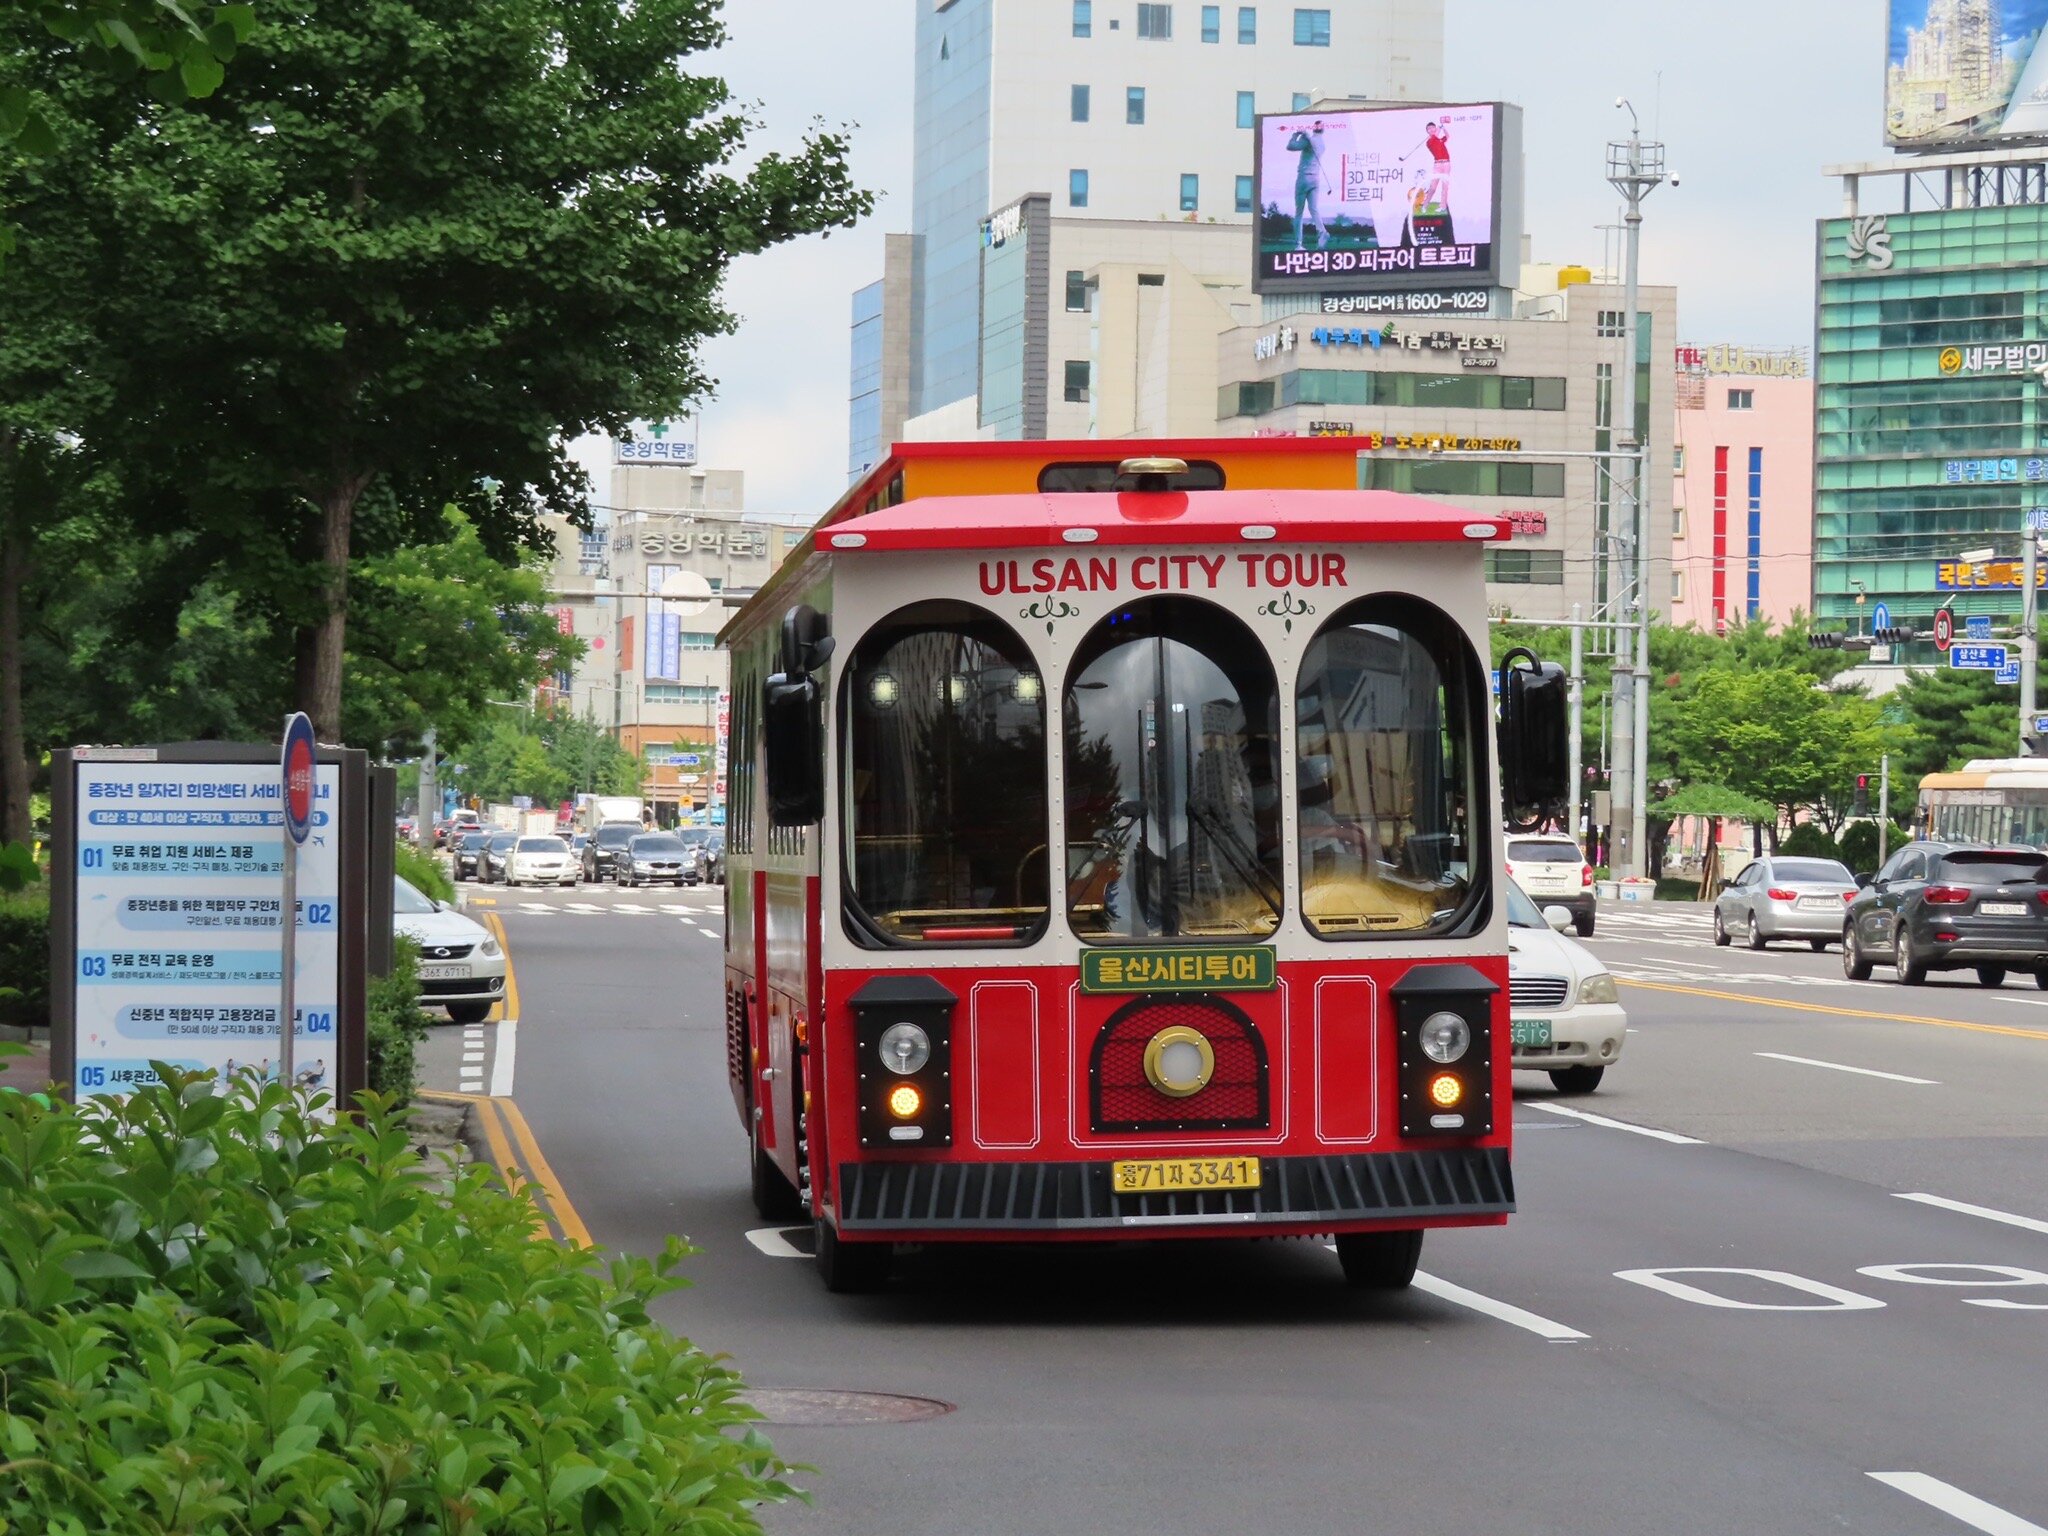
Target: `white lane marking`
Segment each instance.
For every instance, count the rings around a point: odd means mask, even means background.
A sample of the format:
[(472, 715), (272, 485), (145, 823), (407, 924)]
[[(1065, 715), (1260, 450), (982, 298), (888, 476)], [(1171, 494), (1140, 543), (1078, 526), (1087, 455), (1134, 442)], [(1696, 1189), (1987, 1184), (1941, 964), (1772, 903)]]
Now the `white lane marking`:
[(481, 1077), (463, 1077), (458, 1084), (459, 1091), (467, 1093), (480, 1093), (483, 1085)]
[(466, 1069), (473, 1064), (481, 1064), (485, 1058), (485, 1052), (480, 1048), (472, 1051), (465, 1050), (462, 1057), (462, 1065)]
[(2018, 1215), (1925, 1193), (1895, 1193), (1895, 1197), (1944, 1209), (2048, 1235), (2048, 1221)]
[(1539, 1103), (1528, 1106), (1544, 1112), (1567, 1117), (1605, 1128), (1621, 1130), (1675, 1144), (1690, 1145), (1706, 1144), (1699, 1139), (1664, 1130), (1636, 1125), (1561, 1105)]
[(1413, 1283), (1415, 1288), (1445, 1301), (1468, 1308), (1537, 1335), (1549, 1341), (1575, 1341), (1588, 1339), (1589, 1335), (1526, 1310), (1467, 1289), (1425, 1272), (1417, 1271)]
[(765, 1255), (774, 1258), (804, 1259), (810, 1257), (792, 1245), (784, 1234), (804, 1231), (801, 1227), (755, 1229), (747, 1231), (745, 1235), (750, 1244)]
[(2048, 1529), (2022, 1518), (1927, 1474), (1909, 1471), (1869, 1473), (1870, 1477), (1989, 1536), (2048, 1536)]
[(615, 902), (611, 909), (615, 912), (637, 914), (647, 914), (650, 909), (639, 905), (620, 902)]
[(700, 928), (696, 931), (715, 942), (721, 942), (721, 936), (713, 930)]
[(552, 913), (555, 909), (551, 904), (530, 902), (521, 902), (520, 908), (523, 912), (541, 914)]
[[(1616, 1271), (1614, 1276), (1698, 1305), (1735, 1310), (1780, 1312), (1853, 1311), (1883, 1309), (1885, 1302), (1785, 1271), (1740, 1267), (1687, 1266)], [(1679, 1275), (1740, 1275), (1767, 1281), (1821, 1299), (1818, 1303), (1761, 1303), (1729, 1296), (1668, 1277)]]
[(579, 902), (564, 903), (564, 910), (590, 914), (599, 913), (606, 909), (596, 904)]
[(1815, 1067), (1916, 1085), (1940, 1086), (1938, 1081), (1781, 1053), (1771, 1052), (1756, 1052), (1756, 1057)]
[(517, 1019), (507, 1019), (498, 1024), (496, 1043), (496, 1056), (492, 1066), (490, 1093), (492, 1097), (509, 1097), (513, 1090), (517, 1029)]
[(664, 903), (659, 905), (661, 911), (672, 914), (696, 913), (703, 909), (674, 903)]

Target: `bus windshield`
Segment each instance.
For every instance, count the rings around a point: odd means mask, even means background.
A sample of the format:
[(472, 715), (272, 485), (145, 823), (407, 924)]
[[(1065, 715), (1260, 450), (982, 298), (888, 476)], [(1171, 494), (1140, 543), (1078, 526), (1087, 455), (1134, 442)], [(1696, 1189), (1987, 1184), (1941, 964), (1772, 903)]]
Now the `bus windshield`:
[(1100, 622), (1080, 644), (1064, 698), (1068, 909), (1077, 935), (1098, 942), (1269, 935), (1277, 928), (1283, 904), (1278, 766), (1279, 699), (1270, 664), (1256, 637), (1225, 611), (1195, 599), (1161, 598), (1134, 603)]

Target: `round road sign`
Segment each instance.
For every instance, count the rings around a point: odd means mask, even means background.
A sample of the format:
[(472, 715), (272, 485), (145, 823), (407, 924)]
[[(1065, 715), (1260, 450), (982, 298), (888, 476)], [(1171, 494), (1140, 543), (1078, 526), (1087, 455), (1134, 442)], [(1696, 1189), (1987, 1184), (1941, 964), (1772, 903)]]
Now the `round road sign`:
[(297, 845), (305, 842), (312, 824), (315, 787), (315, 737), (310, 719), (303, 712), (295, 713), (287, 719), (283, 738), (281, 760), (283, 787), (283, 822), (287, 834)]
[(1954, 615), (1951, 609), (1944, 607), (1936, 611), (1933, 618), (1933, 636), (1934, 644), (1938, 652), (1945, 653), (1950, 649), (1954, 634)]

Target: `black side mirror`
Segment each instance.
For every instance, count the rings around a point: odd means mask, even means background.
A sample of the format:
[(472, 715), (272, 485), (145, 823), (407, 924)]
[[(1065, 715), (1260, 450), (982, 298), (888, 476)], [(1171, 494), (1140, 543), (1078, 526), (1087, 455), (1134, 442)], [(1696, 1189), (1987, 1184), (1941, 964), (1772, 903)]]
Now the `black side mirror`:
[(1540, 661), (1529, 649), (1517, 647), (1503, 656), (1501, 668), (1501, 716), (1499, 730), (1504, 819), (1511, 828), (1525, 829), (1565, 813), (1572, 786), (1569, 782), (1569, 717), (1566, 675), (1559, 665)]
[(833, 639), (827, 631), (827, 618), (802, 604), (785, 614), (781, 637), (783, 671), (770, 676), (765, 682), (762, 716), (765, 776), (770, 820), (775, 826), (803, 826), (822, 819), (824, 804), (824, 729), (821, 688), (812, 673), (833, 653)]
[(1874, 881), (1874, 876), (1870, 873), (1864, 872), (1855, 874), (1855, 883), (1859, 889), (1867, 889), (1871, 887)]

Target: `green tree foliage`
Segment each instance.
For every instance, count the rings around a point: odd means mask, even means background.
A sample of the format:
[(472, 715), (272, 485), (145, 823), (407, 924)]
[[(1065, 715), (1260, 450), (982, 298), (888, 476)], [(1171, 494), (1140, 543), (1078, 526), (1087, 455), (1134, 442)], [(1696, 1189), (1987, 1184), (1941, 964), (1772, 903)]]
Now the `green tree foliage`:
[(636, 794), (641, 790), (642, 767), (605, 729), (562, 710), (540, 712), (495, 710), (480, 732), (454, 750), (462, 766), (450, 775), (461, 793), (488, 802), (508, 802), (520, 795), (530, 796), (537, 806), (555, 805), (577, 793)]
[(177, 513), (234, 588), (271, 604), (295, 636), (297, 700), (329, 734), (341, 728), (350, 563), (431, 534), (445, 504), (459, 505), (494, 553), (541, 542), (541, 513), (582, 517), (585, 483), (563, 446), (581, 433), (669, 415), (710, 388), (696, 356), (702, 339), (733, 328), (719, 290), (733, 258), (855, 220), (871, 203), (849, 183), (843, 135), (814, 129), (794, 153), (761, 152), (748, 140), (759, 124), (685, 59), (721, 42), (716, 0), (565, 6), (550, 0), (276, 0), (239, 54), (229, 88), (185, 110), (138, 113), (101, 148), (111, 195), (97, 215), (103, 238), (133, 258), (98, 315), (124, 342), (112, 413), (132, 450), (191, 490)]
[(657, 1257), (611, 1257), (533, 1239), (537, 1210), (481, 1166), (462, 1170), (446, 1193), (433, 1189), (400, 1119), (373, 1099), (361, 1121), (313, 1124), (277, 1084), (217, 1094), (210, 1082), (169, 1072), (167, 1085), (77, 1109), (0, 1093), (0, 1362), (8, 1468), (0, 1503), (6, 1530), (120, 1536), (143, 1532), (609, 1532), (619, 1536), (745, 1536), (759, 1531), (759, 1507), (790, 1497), (783, 1464), (755, 1431), (730, 1367), (652, 1320), (688, 1250), (675, 1238)]
[(1807, 809), (1831, 827), (1841, 824), (1856, 775), (1869, 770), (1886, 746), (1878, 705), (1861, 694), (1828, 689), (1810, 672), (1785, 666), (1752, 671), (1712, 668), (1698, 677), (1672, 709), (1671, 758), (1685, 782), (1722, 784), (1789, 813)]
[(1919, 779), (1927, 774), (1952, 770), (1975, 758), (2011, 758), (2018, 754), (2017, 690), (1996, 684), (1992, 672), (1945, 669), (1912, 672), (1905, 683), (1884, 701), (1906, 727), (1903, 756), (1893, 761), (1894, 781), (1903, 777), (1907, 804), (1911, 803)]
[(1779, 853), (1790, 856), (1837, 858), (1841, 856), (1837, 841), (1817, 822), (1809, 820), (1800, 823), (1779, 843)]

